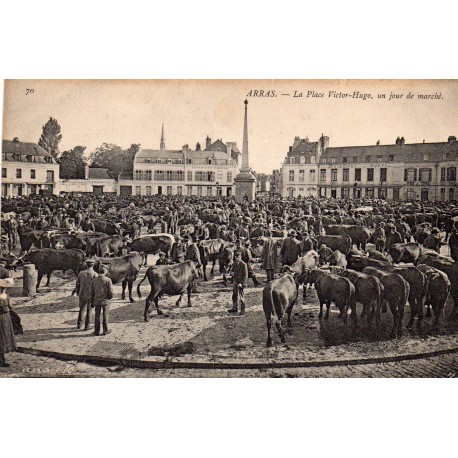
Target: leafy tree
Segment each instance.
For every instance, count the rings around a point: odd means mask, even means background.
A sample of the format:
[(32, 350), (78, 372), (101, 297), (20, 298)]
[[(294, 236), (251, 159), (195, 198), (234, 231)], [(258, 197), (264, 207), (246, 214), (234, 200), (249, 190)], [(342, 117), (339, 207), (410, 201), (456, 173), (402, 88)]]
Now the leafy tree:
[(40, 146), (48, 152), (57, 160), (59, 153), (59, 144), (62, 138), (61, 132), (61, 128), (57, 120), (51, 117), (42, 128), (42, 133), (40, 138), (38, 142), (39, 146)]
[(93, 152), (90, 154), (89, 160), (92, 166), (107, 168), (113, 176), (116, 176), (123, 171), (132, 171), (132, 162), (127, 151), (116, 145), (112, 144), (104, 143)]
[(84, 168), (86, 164), (86, 158), (84, 158), (85, 146), (77, 146), (69, 151), (64, 151), (60, 157), (60, 178), (67, 179), (84, 179)]

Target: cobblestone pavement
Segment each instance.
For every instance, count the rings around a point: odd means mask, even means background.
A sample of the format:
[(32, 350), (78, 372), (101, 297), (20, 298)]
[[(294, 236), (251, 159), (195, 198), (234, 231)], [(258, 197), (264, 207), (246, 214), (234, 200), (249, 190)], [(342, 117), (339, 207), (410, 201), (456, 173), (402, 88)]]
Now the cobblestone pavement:
[(387, 378), (398, 377), (433, 378), (456, 377), (458, 373), (458, 355), (448, 355), (411, 361), (380, 364), (354, 365), (334, 367), (301, 368), (293, 369), (256, 369), (236, 370), (192, 369), (168, 369), (162, 370), (125, 368), (117, 366), (104, 367), (73, 361), (65, 361), (19, 353), (7, 354), (7, 360), (12, 365), (8, 368), (0, 368), (0, 377), (12, 378), (19, 377), (98, 377), (102, 378), (111, 377), (160, 378), (239, 377), (247, 378), (254, 377), (274, 377), (289, 378), (302, 377), (306, 378), (317, 377), (344, 378), (371, 378), (378, 377)]

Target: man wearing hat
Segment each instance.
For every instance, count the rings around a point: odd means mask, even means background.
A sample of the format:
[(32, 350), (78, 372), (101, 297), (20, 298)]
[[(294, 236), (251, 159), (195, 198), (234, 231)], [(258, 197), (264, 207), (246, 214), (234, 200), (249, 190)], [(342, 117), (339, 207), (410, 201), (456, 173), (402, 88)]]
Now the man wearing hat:
[(296, 235), (296, 230), (291, 230), (288, 235), (288, 237), (284, 239), (282, 244), (280, 253), (282, 257), (282, 265), (290, 266), (295, 263), (298, 258), (300, 254), (301, 247), (299, 242), (295, 239)]
[(274, 280), (277, 261), (277, 246), (275, 240), (271, 236), (271, 232), (269, 229), (268, 234), (268, 238), (265, 239), (262, 250), (261, 254), (262, 264), (262, 268), (266, 270), (267, 278), (267, 282)]
[(9, 297), (6, 293), (6, 288), (14, 287), (14, 282), (12, 278), (8, 278), (4, 279), (0, 279), (0, 367), (9, 367), (5, 360), (5, 353), (16, 351), (16, 343), (14, 335), (13, 325), (11, 319), (10, 313), (12, 310), (10, 304)]
[(107, 335), (111, 332), (108, 328), (109, 307), (110, 301), (113, 297), (113, 287), (111, 279), (106, 276), (108, 269), (102, 264), (99, 269), (99, 275), (94, 278), (91, 284), (90, 296), (91, 300), (91, 304), (95, 309), (95, 330), (94, 335), (98, 336), (100, 333), (100, 321), (101, 313), (103, 316), (103, 335)]
[(77, 324), (77, 328), (80, 329), (83, 321), (85, 312), (86, 312), (85, 321), (85, 326), (84, 330), (88, 330), (90, 325), (91, 298), (90, 294), (92, 281), (99, 275), (94, 270), (95, 261), (89, 258), (86, 262), (87, 268), (78, 274), (76, 285), (76, 293), (79, 298), (79, 311)]
[(242, 261), (242, 254), (240, 250), (236, 250), (234, 254), (234, 262), (232, 270), (233, 280), (233, 292), (232, 297), (233, 307), (227, 311), (229, 313), (234, 314), (238, 312), (238, 306), (240, 302), (240, 310), (239, 315), (244, 315), (245, 309), (244, 289), (247, 285), (248, 275), (248, 269), (246, 263)]
[(172, 246), (171, 251), (171, 257), (172, 263), (179, 263), (184, 262), (185, 258), (186, 251), (186, 247), (182, 242), (182, 240), (180, 236), (175, 236), (175, 240), (176, 240)]
[(434, 250), (438, 253), (440, 253), (440, 249), (441, 241), (440, 234), (438, 228), (434, 228), (431, 230), (431, 234), (427, 236), (425, 240), (423, 242), (423, 246), (426, 248)]
[(251, 278), (255, 287), (259, 286), (260, 284), (253, 270), (251, 263), (253, 259), (253, 257), (251, 251), (251, 242), (249, 239), (244, 242), (244, 247), (237, 248), (241, 251), (242, 255), (242, 261), (246, 263), (248, 272), (248, 278)]

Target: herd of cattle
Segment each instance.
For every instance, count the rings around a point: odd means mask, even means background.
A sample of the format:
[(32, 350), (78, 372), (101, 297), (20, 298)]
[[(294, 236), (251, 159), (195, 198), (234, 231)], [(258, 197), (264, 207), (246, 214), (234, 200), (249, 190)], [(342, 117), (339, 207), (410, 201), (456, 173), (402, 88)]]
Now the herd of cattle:
[[(285, 339), (281, 322), (285, 315), (290, 326), (292, 309), (298, 298), (300, 284), (305, 298), (308, 285), (314, 284), (320, 305), (320, 319), (326, 304), (326, 320), (332, 303), (336, 305), (345, 324), (350, 311), (351, 326), (356, 327), (358, 322), (356, 303), (363, 305), (361, 315), (369, 328), (380, 323), (381, 314), (390, 310), (393, 322), (391, 337), (401, 337), (406, 304), (410, 306), (410, 327), (416, 318), (421, 325), (426, 305), (426, 316), (434, 315), (434, 325), (439, 324), (449, 294), (454, 301), (452, 316), (456, 316), (458, 308), (458, 262), (422, 245), (436, 226), (448, 233), (453, 229), (455, 213), (448, 213), (444, 219), (441, 213), (422, 211), (403, 212), (403, 218), (381, 211), (368, 210), (356, 220), (340, 214), (322, 203), (323, 211), (303, 216), (292, 207), (286, 217), (281, 205), (278, 210), (270, 208), (268, 221), (254, 217), (260, 209), (241, 209), (232, 203), (250, 237), (252, 258), (260, 258), (265, 240), (273, 238), (280, 253), (289, 230), (300, 232), (304, 225), (309, 228), (313, 245), (306, 251), (298, 251), (294, 262), (282, 266), (280, 276), (265, 285), (262, 298), (268, 333), (267, 346), (272, 345), (271, 326), (273, 320), (282, 343)], [(123, 300), (127, 286), (130, 301), (134, 302), (132, 290), (142, 266), (146, 265), (148, 254), (155, 255), (162, 251), (169, 257), (178, 234), (192, 234), (202, 222), (209, 230), (207, 239), (195, 240), (195, 253), (180, 263), (149, 267), (136, 290), (141, 298), (140, 285), (147, 278), (152, 288), (146, 299), (144, 318), (148, 322), (150, 305), (154, 303), (158, 314), (162, 314), (157, 300), (163, 295), (179, 295), (177, 306), (185, 292), (191, 307), (191, 297), (198, 279), (207, 280), (207, 266), (212, 263), (211, 274), (217, 261), (225, 282), (233, 263), (235, 250), (240, 246), (230, 238), (232, 219), (225, 217), (219, 206), (210, 207), (190, 215), (181, 215), (174, 234), (164, 232), (143, 234), (145, 226), (148, 232), (153, 232), (164, 216), (164, 212), (147, 211), (136, 206), (129, 218), (121, 218), (117, 212), (110, 213), (113, 203), (90, 220), (94, 231), (67, 231), (57, 227), (33, 228), (29, 221), (34, 219), (33, 211), (20, 213), (17, 207), (12, 206), (10, 213), (19, 214), (22, 222), (17, 231), (20, 247), (19, 254), (2, 252), (2, 258), (10, 269), (15, 269), (25, 263), (34, 264), (38, 273), (37, 290), (45, 274), (49, 287), (52, 271), (73, 271), (76, 275), (85, 265), (85, 259), (91, 257), (108, 266), (108, 275), (114, 283), (121, 283)]]

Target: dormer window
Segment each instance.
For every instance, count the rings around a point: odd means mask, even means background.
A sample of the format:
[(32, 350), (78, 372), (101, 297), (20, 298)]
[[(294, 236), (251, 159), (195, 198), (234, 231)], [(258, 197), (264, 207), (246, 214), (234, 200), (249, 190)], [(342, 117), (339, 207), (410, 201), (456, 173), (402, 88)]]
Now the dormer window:
[(347, 163), (347, 157), (342, 157), (342, 161), (343, 163)]
[(305, 164), (305, 157), (303, 156), (300, 157), (300, 162), (301, 164)]
[(290, 163), (293, 164), (295, 164), (295, 158), (293, 157), (290, 158)]
[(447, 160), (448, 158), (448, 153), (446, 152), (444, 152), (442, 156), (443, 161), (444, 160)]
[(430, 160), (429, 159), (429, 153), (425, 153), (423, 156), (423, 160), (426, 161)]

